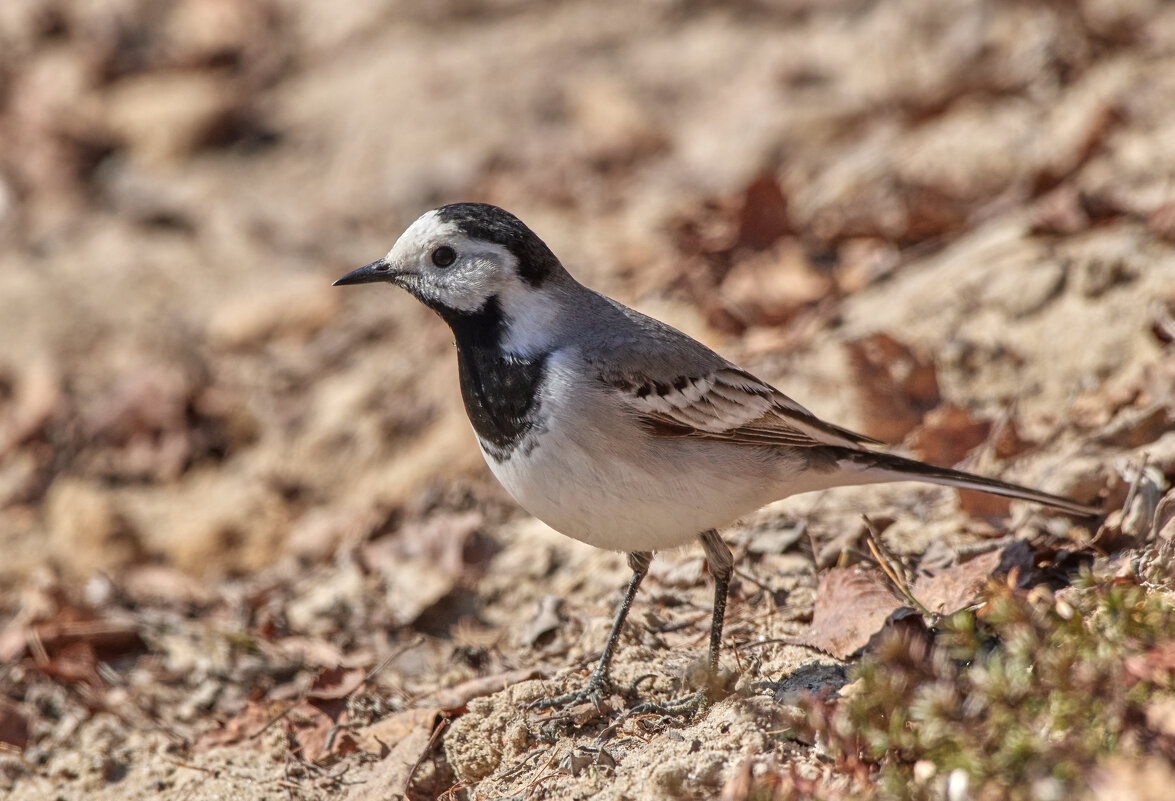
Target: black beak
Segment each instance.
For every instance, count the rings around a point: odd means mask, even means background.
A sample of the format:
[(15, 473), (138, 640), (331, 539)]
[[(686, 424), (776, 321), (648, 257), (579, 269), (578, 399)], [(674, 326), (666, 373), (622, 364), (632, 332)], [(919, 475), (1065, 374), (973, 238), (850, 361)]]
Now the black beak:
[(391, 265), (384, 259), (380, 259), (350, 272), (334, 282), (332, 286), (352, 285), (375, 282), (389, 282), (393, 280), (395, 274), (391, 269)]

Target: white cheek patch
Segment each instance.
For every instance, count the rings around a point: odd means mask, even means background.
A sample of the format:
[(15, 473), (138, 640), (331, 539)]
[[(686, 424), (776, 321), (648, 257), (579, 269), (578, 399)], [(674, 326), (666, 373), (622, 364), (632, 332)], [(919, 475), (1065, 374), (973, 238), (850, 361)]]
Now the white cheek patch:
[(457, 311), (471, 313), (480, 310), (497, 291), (494, 275), (498, 268), (487, 260), (478, 259), (473, 265), (464, 266), (456, 272), (442, 276), (436, 282), (426, 281), (424, 285), (432, 291), (436, 300)]

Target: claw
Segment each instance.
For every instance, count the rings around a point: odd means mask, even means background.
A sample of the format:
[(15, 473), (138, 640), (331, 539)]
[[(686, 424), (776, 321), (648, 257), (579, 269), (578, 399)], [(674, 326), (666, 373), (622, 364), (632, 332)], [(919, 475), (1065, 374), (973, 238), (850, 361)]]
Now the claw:
[(527, 705), (529, 710), (556, 709), (565, 711), (589, 701), (602, 713), (602, 701), (611, 691), (611, 681), (606, 675), (594, 672), (583, 688), (552, 698), (541, 698)]
[(659, 714), (668, 717), (682, 717), (689, 720), (710, 707), (711, 700), (706, 692), (696, 692), (689, 695), (662, 704), (651, 702), (641, 703), (626, 712), (624, 717), (632, 717), (647, 714)]

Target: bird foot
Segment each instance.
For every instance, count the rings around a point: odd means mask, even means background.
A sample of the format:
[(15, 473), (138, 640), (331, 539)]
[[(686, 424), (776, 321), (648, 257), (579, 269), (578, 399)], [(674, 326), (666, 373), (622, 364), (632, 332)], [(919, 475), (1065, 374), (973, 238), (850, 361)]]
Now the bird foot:
[(650, 714), (691, 719), (708, 709), (712, 702), (708, 693), (700, 691), (664, 703), (646, 702), (637, 705), (625, 713), (625, 718)]
[(601, 714), (605, 713), (604, 705), (604, 699), (608, 698), (612, 691), (612, 684), (607, 675), (599, 672), (594, 672), (582, 688), (551, 698), (541, 698), (532, 702), (527, 706), (527, 710), (541, 710), (550, 709), (557, 710), (561, 713), (566, 713), (573, 709), (586, 703), (592, 703)]

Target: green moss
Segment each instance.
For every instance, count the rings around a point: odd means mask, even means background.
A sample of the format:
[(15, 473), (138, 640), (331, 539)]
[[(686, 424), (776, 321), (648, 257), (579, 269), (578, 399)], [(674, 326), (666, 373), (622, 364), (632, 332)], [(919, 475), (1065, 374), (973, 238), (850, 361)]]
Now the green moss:
[[(1156, 695), (1175, 691), (1171, 668), (1146, 669), (1149, 650), (1175, 641), (1175, 615), (1170, 588), (1153, 574), (1121, 578), (1086, 569), (1059, 599), (1045, 587), (1029, 592), (992, 582), (975, 611), (957, 613), (941, 620), (932, 646), (907, 631), (888, 634), (876, 650), (851, 669), (852, 683), (842, 700), (814, 703), (801, 726), (827, 745), (842, 771), (867, 778), (857, 784), (860, 795), (910, 799), (941, 797), (949, 774), (960, 769), (968, 775), (971, 798), (1017, 800), (1062, 792), (1068, 795), (1084, 784), (1089, 771), (1112, 754), (1143, 755), (1154, 734), (1146, 730), (1146, 706)], [(922, 761), (922, 783), (915, 781), (914, 763)]]

